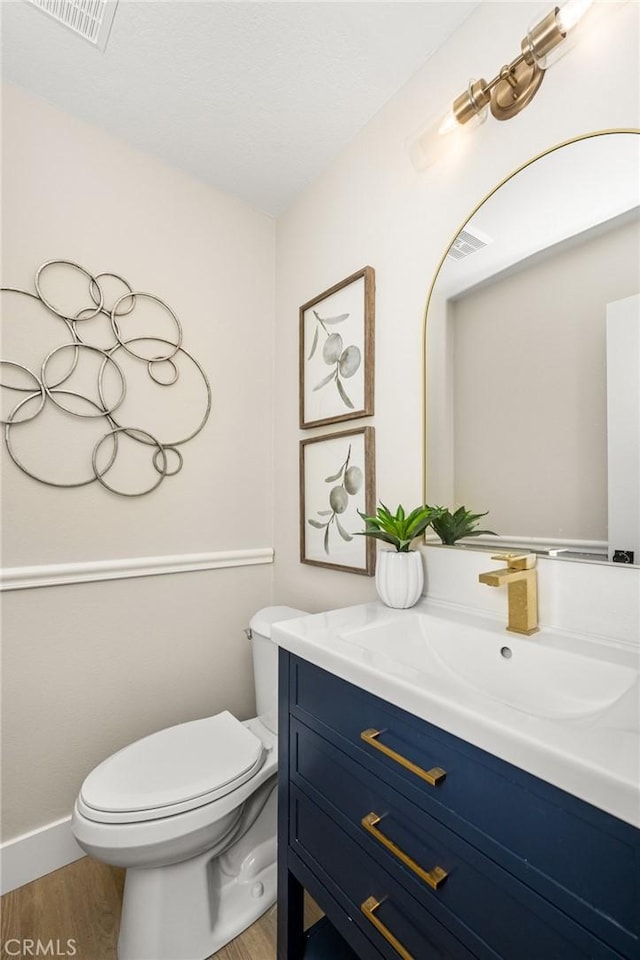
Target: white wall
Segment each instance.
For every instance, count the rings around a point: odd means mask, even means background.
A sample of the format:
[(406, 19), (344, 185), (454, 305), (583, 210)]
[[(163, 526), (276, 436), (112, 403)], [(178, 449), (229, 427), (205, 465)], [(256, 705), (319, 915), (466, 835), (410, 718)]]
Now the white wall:
[[(556, 247), (552, 257), (533, 257), (514, 272), (507, 272), (451, 302), (451, 321), (453, 328), (455, 473), (453, 503), (490, 511), (484, 524), (504, 535), (526, 535), (543, 539), (607, 541), (607, 406), (605, 321), (609, 302), (640, 290), (638, 224), (637, 219)], [(632, 487), (637, 501), (638, 484)]]
[[(502, 124), (490, 119), (466, 139), (466, 151), (419, 174), (412, 168), (405, 147), (406, 139), (431, 116), (437, 116), (465, 86), (470, 76), (489, 76), (516, 54), (526, 26), (547, 8), (527, 3), (483, 3), (461, 29), (413, 79), (388, 103), (319, 181), (315, 182), (279, 222), (277, 236), (276, 323), (276, 592), (278, 600), (318, 611), (374, 598), (374, 582), (358, 575), (319, 570), (298, 563), (297, 463), (300, 432), (297, 423), (297, 307), (309, 298), (367, 263), (376, 269), (376, 415), (367, 421), (376, 427), (378, 496), (390, 505), (412, 506), (421, 501), (421, 331), (426, 294), (442, 253), (478, 201), (503, 178), (535, 154), (570, 137), (605, 128), (638, 126), (638, 4), (610, 4), (609, 15), (596, 32), (551, 68), (536, 98), (520, 116)], [(438, 565), (439, 550), (428, 551), (427, 568)], [(465, 603), (466, 585), (458, 583), (455, 597)]]
[[(184, 469), (143, 498), (118, 497), (93, 484), (75, 489), (54, 489), (27, 478), (3, 455), (3, 567), (238, 550), (272, 546), (272, 382), (274, 225), (272, 219), (12, 87), (3, 91), (3, 284), (32, 289), (35, 269), (49, 258), (73, 259), (94, 272), (116, 271), (137, 287), (166, 299), (183, 322), (185, 347), (199, 360), (211, 380), (214, 407), (204, 431), (184, 446)], [(268, 565), (11, 592), (3, 595), (3, 830), (7, 839), (69, 814), (81, 780), (99, 760), (131, 740), (166, 725), (228, 708), (242, 718), (250, 715), (254, 705), (248, 645), (242, 631), (253, 611), (271, 601), (272, 567)], [(47, 334), (45, 319), (26, 324), (7, 299), (3, 317), (5, 358), (21, 360), (40, 351)], [(49, 469), (55, 474), (78, 450), (61, 446), (58, 432), (46, 437), (36, 421), (25, 426), (20, 448), (29, 461), (51, 439)], [(176, 410), (188, 418), (193, 397), (177, 393)], [(90, 428), (74, 421), (75, 436)]]

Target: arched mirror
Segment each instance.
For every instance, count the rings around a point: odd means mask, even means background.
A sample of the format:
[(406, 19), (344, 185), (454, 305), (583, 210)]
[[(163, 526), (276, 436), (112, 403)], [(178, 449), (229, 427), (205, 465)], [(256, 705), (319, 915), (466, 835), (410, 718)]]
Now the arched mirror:
[[(518, 169), (477, 206), (443, 256), (429, 293), (425, 322), (425, 415), (424, 502), (490, 512), (482, 523), (499, 534), (500, 546), (528, 548), (567, 558), (640, 563), (640, 137), (637, 131), (604, 131), (557, 146)], [(495, 537), (483, 541), (495, 546)]]

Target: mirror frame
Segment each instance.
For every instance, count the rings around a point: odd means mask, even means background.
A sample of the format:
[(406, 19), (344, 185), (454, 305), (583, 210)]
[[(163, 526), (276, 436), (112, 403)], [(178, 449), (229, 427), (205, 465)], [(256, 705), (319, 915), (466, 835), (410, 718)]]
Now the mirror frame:
[[(422, 364), (421, 416), (422, 430), (422, 503), (427, 504), (428, 482), (428, 411), (427, 350), (428, 316), (434, 289), (450, 248), (459, 234), (485, 203), (504, 185), (538, 160), (572, 144), (597, 137), (615, 134), (631, 134), (640, 135), (640, 128), (629, 127), (625, 128), (611, 128), (593, 131), (569, 138), (538, 153), (515, 169), (496, 184), (474, 207), (454, 232), (439, 261), (430, 284), (423, 315), (421, 348)], [(497, 549), (498, 545), (489, 546), (477, 543), (476, 548), (489, 551)], [(564, 557), (560, 559), (576, 562), (586, 562), (577, 558)], [(589, 562), (611, 563), (607, 560), (595, 560)]]

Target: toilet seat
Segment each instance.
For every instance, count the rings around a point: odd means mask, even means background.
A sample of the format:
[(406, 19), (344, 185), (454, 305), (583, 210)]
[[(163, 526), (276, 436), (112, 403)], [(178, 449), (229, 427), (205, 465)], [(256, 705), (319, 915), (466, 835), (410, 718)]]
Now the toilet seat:
[(133, 743), (111, 756), (92, 771), (83, 783), (78, 800), (78, 811), (88, 819), (103, 823), (137, 823), (171, 816), (203, 806), (230, 793), (249, 780), (264, 765), (265, 749), (260, 738), (228, 712), (224, 711), (212, 717), (180, 724), (160, 731)]

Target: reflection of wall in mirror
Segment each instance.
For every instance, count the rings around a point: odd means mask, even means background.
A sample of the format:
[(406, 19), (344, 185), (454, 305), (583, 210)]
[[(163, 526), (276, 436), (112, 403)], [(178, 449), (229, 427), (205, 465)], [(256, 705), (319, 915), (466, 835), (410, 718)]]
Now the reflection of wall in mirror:
[(536, 256), (458, 298), (448, 306), (449, 324), (450, 358), (443, 366), (441, 393), (453, 400), (452, 430), (441, 437), (441, 447), (448, 443), (451, 487), (435, 498), (490, 511), (488, 526), (502, 534), (569, 540), (607, 541), (607, 507), (605, 317), (607, 303), (638, 292), (639, 282), (637, 222), (625, 217), (606, 231), (600, 228)]
[(606, 315), (608, 486), (609, 559), (621, 562), (640, 562), (640, 294), (608, 304)]

